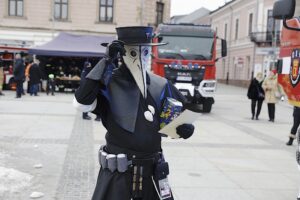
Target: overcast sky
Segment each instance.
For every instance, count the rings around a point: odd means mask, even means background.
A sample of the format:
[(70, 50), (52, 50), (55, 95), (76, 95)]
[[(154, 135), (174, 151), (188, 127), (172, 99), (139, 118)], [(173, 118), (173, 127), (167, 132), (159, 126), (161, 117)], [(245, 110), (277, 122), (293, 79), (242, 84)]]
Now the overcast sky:
[[(204, 7), (210, 10), (212, 10), (216, 9), (220, 6), (224, 5), (225, 1), (226, 0), (171, 0), (171, 16), (177, 15), (181, 15), (188, 14), (198, 9), (199, 8)], [(228, 3), (229, 0), (227, 0)]]

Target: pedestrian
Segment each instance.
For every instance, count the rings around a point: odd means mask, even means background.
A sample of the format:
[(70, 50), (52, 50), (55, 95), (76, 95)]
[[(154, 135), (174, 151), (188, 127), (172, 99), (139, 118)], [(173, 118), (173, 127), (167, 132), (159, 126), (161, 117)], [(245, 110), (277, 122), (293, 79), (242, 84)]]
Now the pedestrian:
[(3, 87), (4, 77), (4, 73), (3, 69), (4, 67), (2, 55), (0, 55), (0, 96), (4, 95), (3, 91), (2, 93)]
[[(260, 119), (258, 118), (260, 114), (263, 101), (265, 97), (265, 93), (262, 87), (263, 79), (263, 75), (260, 71), (256, 76), (251, 82), (250, 86), (249, 86), (247, 95), (250, 100), (251, 98), (251, 103), (252, 121), (255, 117), (256, 120)], [(257, 110), (255, 115), (255, 110), (257, 104)]]
[[(164, 159), (161, 146), (160, 121), (160, 115), (164, 102), (170, 97), (184, 103), (186, 98), (169, 82), (165, 79), (155, 75), (150, 72), (146, 72), (151, 54), (151, 46), (164, 44), (160, 43), (151, 43), (152, 27), (138, 27), (126, 27), (116, 28), (118, 39), (107, 45), (107, 54), (93, 69), (86, 77), (86, 81), (81, 85), (75, 94), (74, 105), (81, 110), (91, 111), (100, 115), (103, 125), (107, 129), (106, 140), (106, 144), (99, 152), (101, 166), (95, 190), (93, 195), (92, 200), (155, 200), (163, 199), (168, 200), (174, 200), (168, 183), (167, 176), (169, 173), (168, 163)], [(185, 140), (193, 134), (194, 128), (193, 124), (182, 124), (177, 127), (176, 133)], [(121, 64), (119, 65), (115, 58), (120, 56)]]
[(54, 74), (49, 74), (48, 77), (47, 84), (46, 93), (48, 96), (51, 91), (51, 95), (54, 96), (55, 88), (55, 79)]
[(41, 73), (38, 63), (39, 65), (38, 60), (35, 60), (31, 65), (29, 72), (30, 86), (30, 95), (38, 96), (39, 86), (39, 85), (41, 81)]
[(270, 122), (274, 122), (275, 118), (275, 104), (278, 103), (278, 102), (282, 96), (282, 90), (280, 86), (277, 81), (277, 77), (276, 70), (271, 70), (273, 71), (270, 71), (268, 76), (263, 82), (262, 86), (265, 92), (265, 102), (266, 102), (268, 106), (268, 110), (269, 120)]
[(15, 65), (13, 70), (14, 78), (14, 79), (16, 83), (16, 98), (21, 98), (21, 96), (24, 92), (23, 87), (23, 83), (25, 79), (25, 65), (23, 59), (22, 59), (20, 54), (16, 54), (15, 59)]
[(32, 58), (31, 57), (27, 64), (25, 68), (25, 80), (27, 83), (27, 93), (30, 93), (30, 87), (31, 89), (30, 82), (30, 77), (29, 79), (30, 74), (29, 74), (32, 62)]
[[(92, 67), (90, 62), (89, 61), (85, 61), (87, 62), (84, 62), (83, 71), (82, 69), (81, 76), (81, 84), (83, 84), (86, 80), (86, 75), (91, 71)], [(88, 112), (83, 112), (82, 114), (82, 118), (86, 120), (91, 120), (91, 118), (88, 114)]]
[(287, 141), (286, 145), (290, 146), (292, 145), (295, 138), (296, 138), (296, 134), (299, 126), (300, 124), (300, 107), (294, 106), (293, 113), (293, 125), (290, 133), (288, 143)]

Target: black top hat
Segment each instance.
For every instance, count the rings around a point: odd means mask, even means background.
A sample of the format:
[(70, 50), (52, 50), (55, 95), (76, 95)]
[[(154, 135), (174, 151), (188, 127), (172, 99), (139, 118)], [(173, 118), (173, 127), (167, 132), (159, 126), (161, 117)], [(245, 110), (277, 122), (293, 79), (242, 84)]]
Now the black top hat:
[[(153, 29), (152, 27), (142, 26), (131, 26), (129, 27), (120, 27), (116, 28), (118, 39), (118, 40), (122, 42), (126, 45), (133, 46), (153, 46), (164, 45), (168, 43), (152, 43)], [(107, 43), (102, 43), (103, 46), (107, 46)]]

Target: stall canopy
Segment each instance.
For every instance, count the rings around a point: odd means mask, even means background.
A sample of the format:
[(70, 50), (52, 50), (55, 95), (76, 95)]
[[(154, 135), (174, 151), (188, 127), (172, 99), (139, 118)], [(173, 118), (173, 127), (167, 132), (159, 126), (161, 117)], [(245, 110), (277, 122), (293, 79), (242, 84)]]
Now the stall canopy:
[(66, 33), (60, 33), (59, 35), (49, 42), (43, 45), (35, 47), (29, 49), (29, 54), (41, 55), (48, 56), (63, 56), (68, 57), (66, 56), (75, 57), (100, 57), (104, 55), (105, 51), (105, 47), (101, 46), (101, 43), (111, 42), (115, 38), (112, 36), (103, 36), (81, 35), (77, 35)]

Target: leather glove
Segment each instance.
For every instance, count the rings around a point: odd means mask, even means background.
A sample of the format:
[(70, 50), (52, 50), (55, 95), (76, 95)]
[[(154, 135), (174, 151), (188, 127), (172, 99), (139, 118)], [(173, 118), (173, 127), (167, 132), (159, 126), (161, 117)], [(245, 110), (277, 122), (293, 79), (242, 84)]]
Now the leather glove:
[(181, 138), (186, 139), (192, 136), (194, 131), (194, 127), (193, 124), (181, 124), (183, 125), (179, 125), (176, 129), (176, 132)]
[(124, 43), (120, 41), (116, 40), (115, 39), (112, 43), (108, 44), (106, 51), (106, 54), (110, 57), (108, 58), (115, 59), (117, 56), (119, 52), (120, 56), (124, 56), (126, 52), (126, 51), (124, 47)]

